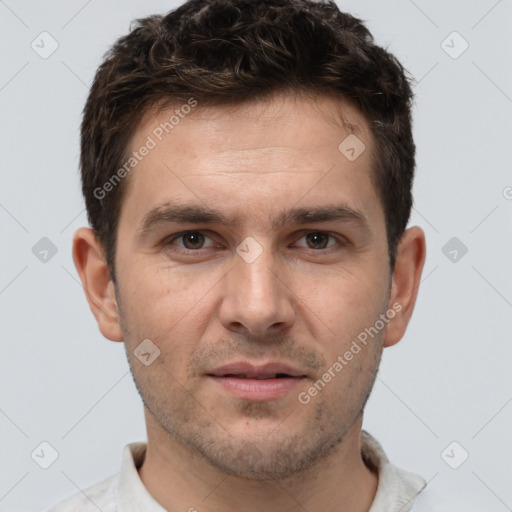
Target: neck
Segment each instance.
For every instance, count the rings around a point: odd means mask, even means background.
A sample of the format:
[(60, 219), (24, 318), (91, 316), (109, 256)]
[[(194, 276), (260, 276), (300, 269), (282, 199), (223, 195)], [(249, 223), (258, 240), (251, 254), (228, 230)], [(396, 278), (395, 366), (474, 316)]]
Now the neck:
[(143, 484), (156, 501), (169, 512), (188, 510), (192, 511), (211, 512), (221, 510), (225, 512), (245, 511), (290, 512), (300, 509), (329, 511), (340, 510), (348, 512), (368, 512), (374, 499), (378, 483), (378, 476), (365, 465), (361, 455), (361, 435), (362, 415), (349, 429), (340, 443), (328, 458), (322, 460), (301, 474), (281, 480), (252, 480), (225, 474), (214, 468), (199, 455), (191, 452), (173, 439), (158, 426), (150, 414), (146, 412), (148, 441), (145, 459), (138, 471)]

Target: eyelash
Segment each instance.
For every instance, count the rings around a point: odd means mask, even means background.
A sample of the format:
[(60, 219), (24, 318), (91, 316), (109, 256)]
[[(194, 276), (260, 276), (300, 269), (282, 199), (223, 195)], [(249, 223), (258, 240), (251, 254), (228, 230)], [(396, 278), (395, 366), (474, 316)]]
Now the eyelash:
[[(164, 239), (163, 246), (166, 247), (173, 245), (174, 241), (183, 237), (188, 234), (195, 234), (199, 233), (203, 235), (207, 238), (209, 238), (205, 231), (195, 230), (188, 230), (190, 231), (185, 231), (172, 235), (165, 240)], [(340, 247), (346, 246), (348, 243), (344, 237), (339, 238), (328, 232), (315, 230), (310, 230), (303, 233), (303, 235), (299, 238), (303, 238), (309, 234), (319, 234), (326, 235), (335, 240)], [(195, 249), (189, 249), (180, 247), (179, 250), (173, 249), (173, 251), (187, 255), (197, 255), (205, 248)], [(304, 247), (301, 249), (310, 249), (308, 250), (318, 253), (325, 252), (329, 252), (336, 247), (334, 246), (321, 249), (315, 249)]]

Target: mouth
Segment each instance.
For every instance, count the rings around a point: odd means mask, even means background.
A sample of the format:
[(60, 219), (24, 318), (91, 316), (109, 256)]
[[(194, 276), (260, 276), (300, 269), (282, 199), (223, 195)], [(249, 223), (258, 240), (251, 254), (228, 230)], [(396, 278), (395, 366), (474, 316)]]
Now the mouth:
[(210, 375), (213, 376), (229, 378), (249, 379), (260, 380), (275, 379), (284, 378), (301, 378), (297, 377), (284, 373), (262, 374), (255, 373), (257, 374), (245, 373), (247, 374), (236, 374), (232, 374), (218, 375)]
[(285, 396), (308, 377), (302, 370), (286, 364), (274, 362), (259, 366), (255, 366), (247, 362), (239, 362), (216, 368), (205, 375), (219, 385), (222, 390), (231, 394), (240, 399), (254, 401), (265, 401), (276, 400)]
[(268, 379), (292, 377), (307, 377), (306, 373), (301, 369), (289, 364), (280, 362), (271, 362), (261, 365), (255, 365), (247, 361), (239, 361), (218, 367), (211, 370), (207, 375), (218, 377), (231, 377), (253, 379)]

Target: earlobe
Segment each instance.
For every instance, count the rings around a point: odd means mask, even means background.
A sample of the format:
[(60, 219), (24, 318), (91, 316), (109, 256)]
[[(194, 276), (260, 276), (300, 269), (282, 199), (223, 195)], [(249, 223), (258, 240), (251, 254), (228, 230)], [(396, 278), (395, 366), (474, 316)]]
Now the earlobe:
[(85, 294), (91, 310), (96, 319), (99, 328), (104, 337), (112, 341), (123, 341), (123, 337), (119, 319), (118, 307), (114, 288), (106, 262), (103, 250), (93, 231), (89, 228), (81, 228), (75, 232), (73, 240), (73, 260), (82, 283)]
[(398, 246), (395, 265), (393, 273), (389, 307), (397, 312), (393, 319), (388, 325), (384, 342), (384, 347), (388, 347), (398, 343), (404, 334), (414, 309), (426, 254), (425, 234), (421, 228), (415, 226), (406, 230)]

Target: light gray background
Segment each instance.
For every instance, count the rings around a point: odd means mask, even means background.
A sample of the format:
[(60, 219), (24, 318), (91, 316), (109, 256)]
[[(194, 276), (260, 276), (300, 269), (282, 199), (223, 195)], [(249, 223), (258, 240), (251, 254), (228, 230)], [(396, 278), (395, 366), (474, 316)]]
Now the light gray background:
[[(512, 509), (511, 469), (512, 389), (510, 323), (512, 303), (511, 264), (512, 175), (511, 171), (512, 57), (512, 2), (508, 0), (450, 1), (404, 0), (338, 1), (341, 8), (366, 20), (379, 43), (388, 46), (416, 78), (415, 136), (419, 152), (412, 224), (420, 224), (427, 234), (428, 255), (416, 309), (406, 337), (396, 346), (385, 350), (380, 372), (366, 411), (364, 427), (380, 441), (393, 463), (421, 475), (452, 498), (452, 511), (460, 509), (461, 496), (473, 504), (473, 511), (499, 512)], [(78, 168), (80, 119), (88, 88), (102, 56), (115, 39), (127, 32), (132, 18), (166, 12), (179, 4), (175, 1), (0, 0), (0, 127), (1, 153), (0, 224), (2, 239), (0, 274), (0, 306), (2, 337), (0, 365), (0, 427), (3, 457), (0, 466), (0, 511), (40, 511), (118, 471), (124, 444), (145, 438), (142, 405), (128, 370), (123, 345), (103, 339), (89, 310), (70, 255), (73, 231), (87, 223), (80, 191)], [(30, 456), (43, 440), (51, 444), (60, 456), (48, 469), (42, 469)], [(47, 59), (42, 59), (30, 46), (43, 30), (49, 32), (60, 47)], [(31, 249), (42, 237), (48, 237), (59, 251), (45, 263), (36, 258)], [(455, 236), (469, 249), (453, 263), (441, 250)], [(469, 43), (469, 48), (457, 59), (450, 57), (462, 48), (463, 41), (452, 35), (442, 43), (455, 30)], [(464, 449), (470, 456), (457, 470), (450, 467), (462, 457)]]

